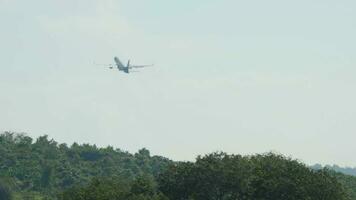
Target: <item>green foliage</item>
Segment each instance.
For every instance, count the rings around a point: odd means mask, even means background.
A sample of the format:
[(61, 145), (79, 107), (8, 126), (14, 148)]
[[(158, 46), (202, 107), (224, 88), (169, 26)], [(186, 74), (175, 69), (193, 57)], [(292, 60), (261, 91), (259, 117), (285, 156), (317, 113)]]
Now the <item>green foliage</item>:
[(348, 194), (350, 199), (355, 200), (356, 200), (356, 177), (354, 176), (346, 175), (341, 173), (333, 172), (334, 174), (337, 178), (339, 182), (346, 190)]
[(13, 199), (13, 195), (9, 185), (4, 180), (0, 179), (0, 200), (11, 200)]
[(69, 147), (65, 144), (59, 144), (46, 136), (42, 136), (33, 142), (32, 138), (21, 134), (6, 132), (0, 135), (0, 177), (10, 177), (16, 180), (19, 191), (15, 196), (21, 196), (18, 198), (25, 198), (35, 196), (39, 193), (43, 196), (53, 198), (60, 192), (71, 187), (86, 185), (90, 182), (93, 177), (119, 177), (125, 180), (134, 180), (137, 176), (145, 174), (156, 175), (166, 167), (171, 161), (165, 158), (157, 156), (150, 156), (148, 149), (143, 149), (134, 155), (111, 147), (99, 148), (94, 145), (85, 144), (81, 145), (75, 143)]
[(66, 200), (94, 200), (98, 199), (103, 200), (107, 200), (124, 199), (126, 196), (129, 190), (126, 184), (121, 182), (122, 181), (116, 181), (108, 179), (94, 179), (88, 186), (82, 187), (75, 187), (65, 192), (61, 195), (60, 195), (59, 199)]
[(156, 185), (155, 181), (153, 177), (147, 175), (143, 175), (136, 178), (133, 182), (131, 188), (130, 193), (136, 195), (146, 195), (151, 196), (156, 193)]
[(195, 163), (186, 162), (172, 164), (158, 179), (160, 190), (168, 197), (172, 200), (188, 199), (201, 200), (227, 200), (231, 199), (252, 200), (273, 200), (277, 199), (290, 200), (298, 200), (302, 199), (309, 200), (340, 200), (347, 199), (346, 193), (335, 177), (327, 170), (314, 171), (297, 161), (283, 156), (270, 153), (268, 154), (244, 157), (237, 155), (228, 155), (224, 153), (214, 153), (202, 157), (198, 157)]
[(98, 200), (96, 199), (105, 200), (168, 200), (164, 195), (157, 191), (156, 187), (154, 186), (153, 179), (145, 176), (136, 178), (134, 181), (123, 181), (120, 179), (97, 178), (91, 181), (87, 186), (77, 187), (71, 188), (59, 195), (59, 200)]
[(280, 155), (271, 153), (251, 156), (231, 155), (224, 153), (214, 153), (197, 157), (196, 162), (174, 162), (159, 156), (151, 156), (149, 151), (144, 148), (133, 154), (112, 147), (100, 148), (94, 145), (73, 143), (70, 147), (66, 144), (59, 144), (46, 136), (42, 136), (34, 140), (26, 135), (7, 132), (0, 135), (0, 178), (0, 199), (27, 200), (97, 200), (122, 200), (263, 200), (281, 199), (286, 200), (345, 200), (356, 200), (356, 177), (348, 176), (325, 169), (312, 169), (297, 161)]
[(332, 176), (328, 171), (324, 170), (315, 171), (309, 168), (297, 161), (286, 158), (280, 155), (270, 154), (272, 153), (264, 155), (257, 155), (250, 158), (255, 175), (251, 182), (252, 187), (256, 189), (253, 194), (253, 199), (287, 199), (296, 200), (300, 199), (327, 200), (340, 199), (338, 200), (346, 199), (346, 196), (342, 187), (337, 181), (336, 177)]

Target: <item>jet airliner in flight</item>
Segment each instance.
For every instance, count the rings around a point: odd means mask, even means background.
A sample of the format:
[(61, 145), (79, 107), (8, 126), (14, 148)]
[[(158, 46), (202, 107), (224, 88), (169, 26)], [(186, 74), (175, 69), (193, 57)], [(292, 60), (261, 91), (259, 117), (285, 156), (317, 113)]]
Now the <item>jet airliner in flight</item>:
[[(118, 57), (114, 57), (115, 65), (115, 69), (116, 67), (119, 71), (123, 71), (124, 73), (128, 73), (132, 72), (131, 69), (142, 68), (150, 66), (154, 66), (152, 65), (132, 65), (131, 66), (130, 61), (129, 59), (126, 65), (126, 66), (122, 63)], [(114, 68), (114, 65), (109, 65), (109, 68), (112, 69)]]

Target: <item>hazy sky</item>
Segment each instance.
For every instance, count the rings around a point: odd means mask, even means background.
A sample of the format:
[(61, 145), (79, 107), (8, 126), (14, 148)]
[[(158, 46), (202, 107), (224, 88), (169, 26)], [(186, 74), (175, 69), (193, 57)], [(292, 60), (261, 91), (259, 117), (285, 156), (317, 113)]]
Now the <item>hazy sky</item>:
[[(26, 132), (33, 137), (46, 134), (60, 142), (94, 143), (100, 146), (110, 145), (132, 152), (146, 146), (151, 152), (177, 160), (192, 160), (196, 155), (221, 150), (231, 153), (248, 154), (275, 151), (292, 156), (308, 163), (327, 163), (356, 166), (356, 67), (356, 0), (300, 0), (296, 1), (282, 0), (218, 0), (184, 0), (174, 1), (160, 0), (140, 1), (136, 0), (108, 1), (81, 0), (41, 1), (0, 0), (0, 131)], [(134, 64), (146, 64), (155, 63), (155, 67), (142, 69), (140, 73), (127, 74), (93, 65), (94, 61), (98, 63), (112, 63), (115, 55), (125, 61), (130, 58)]]

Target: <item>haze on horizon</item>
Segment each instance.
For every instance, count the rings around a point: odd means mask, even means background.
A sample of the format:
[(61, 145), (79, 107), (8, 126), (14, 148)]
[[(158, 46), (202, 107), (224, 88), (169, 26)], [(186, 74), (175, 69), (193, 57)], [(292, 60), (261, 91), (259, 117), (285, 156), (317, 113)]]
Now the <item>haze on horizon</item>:
[[(316, 163), (355, 166), (356, 138), (356, 92), (356, 67), (356, 2), (351, 0), (249, 1), (222, 0), (170, 1), (159, 0), (147, 1), (112, 0), (40, 1), (0, 0), (0, 55), (0, 131), (26, 132), (33, 137), (46, 134), (58, 141), (69, 143), (89, 143), (105, 146), (109, 145), (132, 152), (145, 147), (153, 153), (177, 160), (191, 160), (197, 155), (220, 150), (237, 154), (263, 153), (269, 151), (276, 151), (311, 164)], [(125, 60), (132, 59), (136, 64), (154, 63), (155, 67), (133, 74), (128, 75), (93, 65), (93, 62), (112, 63), (115, 55)]]

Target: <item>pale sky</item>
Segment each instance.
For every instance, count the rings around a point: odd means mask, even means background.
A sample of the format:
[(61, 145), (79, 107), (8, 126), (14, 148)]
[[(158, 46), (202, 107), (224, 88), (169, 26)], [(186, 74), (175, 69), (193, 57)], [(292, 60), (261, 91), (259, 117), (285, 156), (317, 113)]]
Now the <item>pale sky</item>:
[[(193, 160), (197, 155), (218, 151), (239, 154), (249, 154), (276, 151), (310, 164), (317, 163), (356, 166), (356, 77), (356, 1), (352, 0), (253, 0), (249, 1), (235, 0), (181, 0), (177, 1), (157, 0), (144, 1), (132, 0), (63, 0), (59, 1), (39, 0), (30, 1), (10, 0), (0, 0), (0, 131), (26, 132), (29, 136), (36, 137), (46, 134), (60, 142), (73, 143), (89, 143), (104, 146), (109, 145), (132, 152), (144, 147), (148, 148), (152, 154), (165, 156), (175, 160)], [(92, 63), (113, 63), (113, 56), (119, 56), (125, 63), (129, 58), (135, 64), (156, 64), (151, 68), (142, 69), (139, 73), (127, 74), (96, 65)]]

